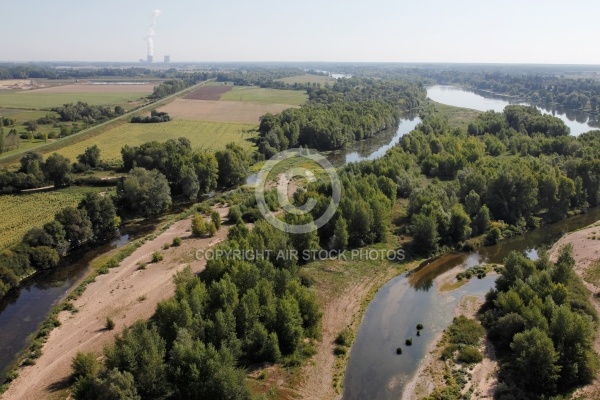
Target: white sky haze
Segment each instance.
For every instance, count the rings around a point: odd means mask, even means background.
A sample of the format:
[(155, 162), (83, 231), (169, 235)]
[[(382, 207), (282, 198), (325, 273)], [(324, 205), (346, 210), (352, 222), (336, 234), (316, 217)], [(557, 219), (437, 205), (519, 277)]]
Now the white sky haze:
[(146, 56), (146, 37), (153, 10), (162, 10), (155, 27), (154, 46), (155, 61), (168, 54), (173, 61), (328, 61), (353, 62), (455, 62), (600, 64), (600, 53), (597, 46), (600, 35), (600, 26), (595, 19), (600, 13), (600, 2), (589, 0), (562, 1), (552, 0), (506, 0), (502, 1), (446, 0), (373, 0), (367, 1), (345, 0), (226, 0), (205, 2), (189, 0), (51, 0), (0, 0), (3, 20), (0, 26), (0, 61), (135, 61)]

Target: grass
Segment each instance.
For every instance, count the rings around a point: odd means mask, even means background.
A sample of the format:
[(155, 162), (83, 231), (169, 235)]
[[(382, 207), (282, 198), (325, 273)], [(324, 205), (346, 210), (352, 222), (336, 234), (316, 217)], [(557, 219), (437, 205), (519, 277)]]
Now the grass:
[(302, 75), (283, 78), (277, 80), (285, 83), (292, 84), (299, 83), (297, 84), (315, 83), (320, 84), (323, 86), (326, 84), (333, 85), (336, 81), (336, 79), (332, 77), (306, 74), (307, 75)]
[(233, 88), (233, 90), (223, 94), (220, 100), (225, 101), (230, 101), (249, 102), (265, 104), (284, 104), (296, 106), (300, 106), (306, 102), (308, 98), (307, 94), (304, 91), (269, 89), (250, 87), (237, 86)]
[(0, 249), (4, 249), (19, 242), (27, 231), (36, 226), (40, 226), (54, 219), (54, 215), (60, 210), (68, 206), (76, 206), (87, 192), (98, 192), (112, 190), (105, 188), (75, 187), (68, 188), (56, 191), (18, 195), (6, 195), (0, 196), (0, 210), (2, 210), (2, 218), (0, 222)]
[(456, 128), (460, 128), (466, 130), (470, 122), (474, 121), (477, 116), (483, 114), (483, 112), (476, 110), (465, 108), (452, 106), (432, 101), (431, 102), (435, 107), (436, 112), (443, 118), (447, 119), (451, 127)]
[(585, 281), (592, 284), (596, 286), (600, 286), (600, 260), (597, 260), (591, 264), (585, 269), (583, 277)]
[(122, 104), (139, 99), (149, 94), (142, 92), (108, 93), (45, 93), (37, 91), (25, 91), (19, 92), (4, 93), (0, 94), (0, 108), (36, 109), (34, 110), (47, 109), (60, 106), (67, 103), (75, 103), (78, 101), (82, 101), (92, 105), (115, 105)]
[(235, 142), (249, 149), (252, 145), (251, 140), (255, 135), (256, 125), (246, 124), (199, 121), (175, 120), (167, 123), (147, 124), (136, 124), (126, 123), (120, 124), (100, 134), (64, 147), (56, 152), (73, 160), (87, 148), (97, 144), (101, 151), (101, 158), (105, 161), (115, 161), (121, 159), (121, 148), (126, 145), (134, 146), (151, 141), (163, 142), (169, 139), (176, 139), (180, 137), (187, 137), (191, 142), (193, 148), (201, 148), (209, 150), (216, 150), (223, 149), (229, 142)]

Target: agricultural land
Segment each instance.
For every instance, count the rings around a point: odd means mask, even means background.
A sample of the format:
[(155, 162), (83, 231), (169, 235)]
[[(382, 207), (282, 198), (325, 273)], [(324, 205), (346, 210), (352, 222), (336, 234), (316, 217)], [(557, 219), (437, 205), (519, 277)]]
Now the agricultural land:
[(2, 210), (2, 218), (0, 222), (0, 249), (4, 249), (21, 241), (24, 234), (30, 229), (34, 227), (40, 226), (54, 219), (55, 214), (59, 211), (68, 206), (76, 206), (88, 191), (97, 193), (115, 190), (111, 188), (71, 187), (65, 189), (54, 191), (17, 195), (6, 195), (0, 196), (0, 210)]

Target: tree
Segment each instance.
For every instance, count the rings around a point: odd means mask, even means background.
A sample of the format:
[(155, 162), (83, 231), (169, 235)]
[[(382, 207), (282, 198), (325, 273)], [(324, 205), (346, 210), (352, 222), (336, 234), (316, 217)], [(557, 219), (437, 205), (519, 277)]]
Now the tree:
[(182, 193), (186, 200), (193, 201), (198, 197), (200, 186), (198, 178), (196, 174), (192, 168), (186, 166), (182, 168), (181, 172), (181, 176), (178, 183)]
[(55, 217), (56, 221), (60, 223), (63, 227), (65, 232), (65, 238), (72, 248), (83, 244), (93, 238), (93, 233), (92, 224), (85, 211), (72, 207), (67, 207), (57, 213)]
[(50, 269), (54, 268), (58, 265), (60, 258), (58, 252), (54, 249), (50, 247), (46, 246), (39, 246), (31, 249), (30, 258), (31, 256), (31, 264), (35, 267), (39, 269)]
[(240, 146), (234, 143), (229, 143), (224, 150), (218, 151), (215, 155), (218, 165), (218, 184), (223, 187), (230, 187), (244, 183), (248, 173), (248, 166), (249, 164), (246, 153)]
[(75, 384), (73, 392), (75, 400), (142, 400), (136, 389), (133, 375), (126, 371), (122, 372), (115, 368), (103, 373), (98, 378), (78, 378)]
[(208, 228), (206, 223), (202, 215), (195, 215), (192, 219), (192, 232), (195, 236), (200, 237), (206, 236), (208, 232)]
[(38, 227), (34, 227), (29, 230), (23, 237), (22, 241), (32, 247), (43, 246), (53, 246), (55, 242), (53, 237), (43, 229)]
[(450, 222), (449, 233), (451, 238), (454, 243), (458, 243), (463, 241), (469, 238), (471, 234), (471, 220), (461, 204), (457, 204), (452, 208), (450, 218)]
[(490, 224), (491, 219), (488, 207), (486, 205), (482, 205), (477, 214), (474, 218), (472, 222), (472, 230), (474, 235), (478, 235), (484, 233), (488, 228)]
[(71, 365), (72, 372), (71, 377), (72, 379), (83, 378), (95, 377), (99, 371), (99, 364), (97, 358), (95, 354), (90, 352), (89, 353), (85, 353), (78, 351), (76, 355), (73, 359)]
[(57, 250), (60, 255), (65, 255), (69, 247), (66, 237), (66, 233), (64, 227), (60, 222), (54, 220), (45, 224), (43, 228), (46, 233), (52, 238), (52, 246)]
[(293, 354), (299, 346), (303, 337), (302, 319), (298, 304), (294, 297), (288, 295), (283, 297), (278, 303), (277, 308), (277, 325), (276, 330), (279, 341), (279, 346), (283, 354)]
[(166, 378), (166, 366), (164, 362), (166, 354), (166, 346), (165, 342), (158, 333), (156, 327), (149, 328), (146, 323), (140, 321), (123, 331), (122, 335), (116, 337), (115, 343), (105, 349), (105, 365), (109, 370), (116, 369), (129, 372), (133, 375), (137, 392), (144, 398), (160, 398), (168, 393), (168, 386)]
[(471, 190), (467, 196), (465, 198), (465, 204), (464, 208), (467, 213), (471, 217), (475, 216), (479, 211), (481, 206), (481, 201), (480, 197), (475, 191)]
[(64, 187), (70, 185), (71, 181), (71, 172), (72, 168), (69, 159), (61, 155), (55, 153), (47, 158), (43, 168), (45, 179), (53, 183), (55, 187)]
[(87, 193), (79, 204), (78, 208), (84, 210), (90, 220), (92, 227), (94, 241), (101, 241), (112, 237), (119, 222), (114, 204), (110, 197), (106, 196), (101, 196), (95, 193)]
[(134, 214), (138, 215), (147, 216), (156, 215), (169, 208), (172, 204), (170, 188), (166, 178), (163, 174), (156, 170), (149, 171), (143, 168), (136, 167), (132, 169), (127, 177), (119, 183), (117, 192), (118, 200), (124, 207)]
[(192, 154), (192, 164), (198, 178), (199, 186), (199, 193), (204, 194), (208, 193), (217, 187), (219, 176), (219, 165), (214, 154), (208, 151), (198, 150)]
[(336, 221), (334, 232), (334, 235), (332, 239), (332, 248), (342, 251), (348, 246), (348, 241), (349, 237), (347, 229), (347, 225), (345, 219), (340, 215)]
[[(513, 341), (510, 346), (515, 355), (512, 363), (515, 370), (513, 377), (520, 387), (526, 391), (537, 395), (554, 393), (558, 379), (559, 379), (560, 367), (557, 363), (559, 356), (556, 351), (553, 343), (546, 333), (537, 328), (515, 334)], [(530, 372), (535, 370), (535, 375)]]
[(4, 130), (2, 126), (0, 126), (0, 155), (4, 150)]
[(92, 146), (85, 149), (84, 153), (77, 156), (77, 160), (81, 163), (85, 165), (89, 165), (89, 167), (94, 168), (98, 167), (100, 164), (100, 150), (96, 144)]
[(437, 223), (435, 217), (431, 215), (417, 214), (413, 216), (410, 230), (413, 236), (413, 248), (418, 252), (425, 255), (428, 255), (436, 252), (439, 240), (437, 229)]

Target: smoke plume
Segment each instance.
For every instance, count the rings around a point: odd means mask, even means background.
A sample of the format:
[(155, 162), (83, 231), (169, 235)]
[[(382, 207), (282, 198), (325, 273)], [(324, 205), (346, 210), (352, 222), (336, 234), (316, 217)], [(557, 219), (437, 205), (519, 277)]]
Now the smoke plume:
[(156, 25), (157, 19), (161, 13), (161, 10), (157, 9), (152, 12), (151, 18), (151, 22), (148, 29), (147, 33), (144, 39), (147, 43), (147, 53), (149, 56), (153, 56), (154, 51), (154, 47), (153, 38), (155, 36), (155, 32), (154, 29)]

